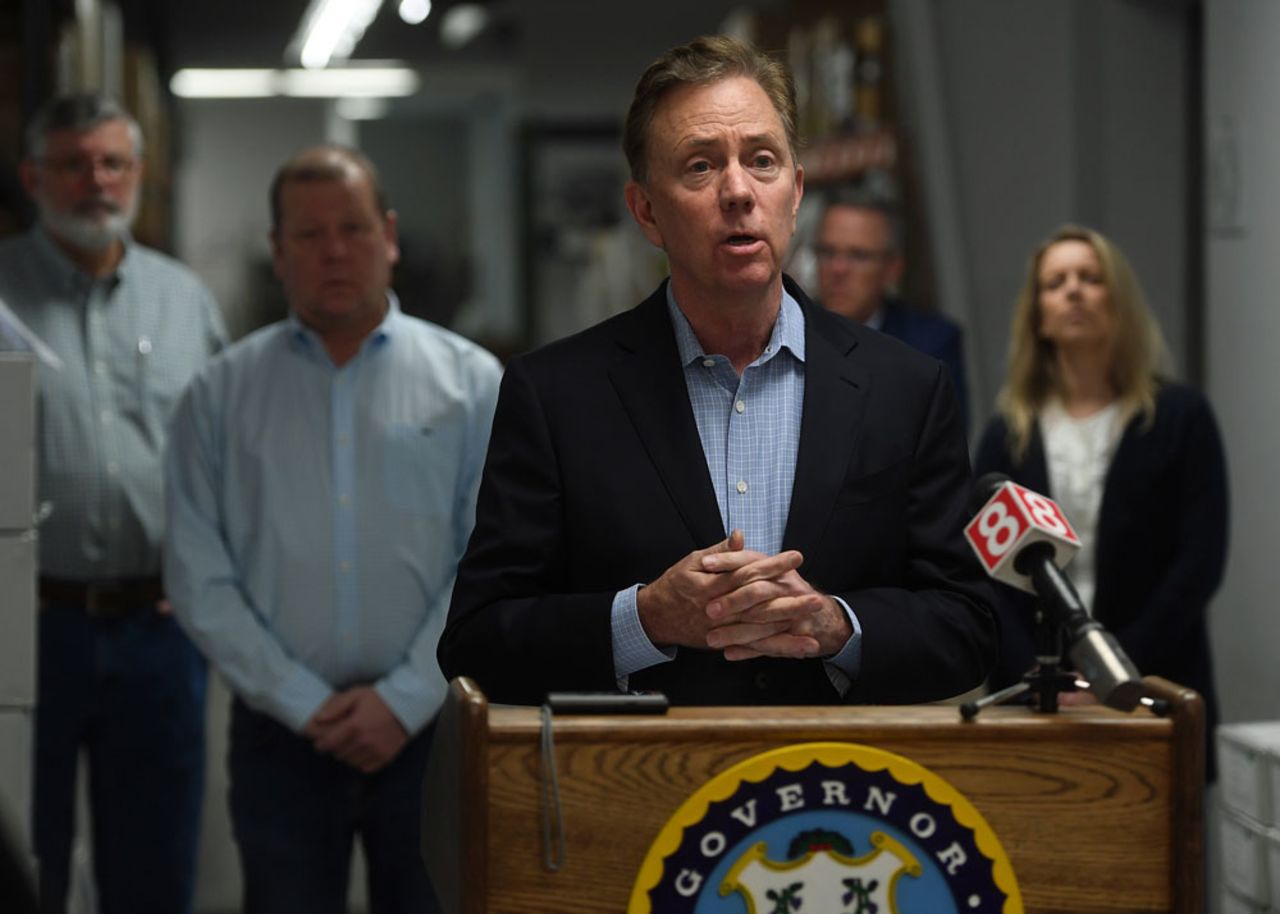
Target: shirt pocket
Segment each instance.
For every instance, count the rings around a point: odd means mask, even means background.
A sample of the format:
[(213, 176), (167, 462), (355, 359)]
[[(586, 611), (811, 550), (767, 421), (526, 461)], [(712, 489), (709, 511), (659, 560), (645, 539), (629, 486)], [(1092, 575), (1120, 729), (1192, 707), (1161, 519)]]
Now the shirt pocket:
[(383, 453), (383, 494), (389, 506), (402, 513), (420, 516), (447, 516), (452, 512), (455, 501), (459, 464), (460, 430), (456, 423), (390, 423), (386, 430)]

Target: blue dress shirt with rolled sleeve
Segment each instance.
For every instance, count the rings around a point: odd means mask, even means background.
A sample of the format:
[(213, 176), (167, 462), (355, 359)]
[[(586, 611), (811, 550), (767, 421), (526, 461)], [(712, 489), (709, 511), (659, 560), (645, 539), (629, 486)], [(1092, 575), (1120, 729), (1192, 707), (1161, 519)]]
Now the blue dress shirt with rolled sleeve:
[[(667, 300), (689, 398), (725, 531), (742, 530), (746, 549), (774, 556), (782, 549), (793, 486), (804, 398), (805, 325), (803, 312), (793, 297), (784, 291), (778, 316), (765, 350), (739, 376), (727, 356), (706, 354), (667, 285)], [(676, 649), (655, 647), (643, 630), (636, 607), (637, 584), (618, 593), (613, 601), (612, 620), (615, 672), (621, 682), (633, 672), (674, 659)], [(843, 694), (860, 667), (860, 627), (855, 614), (839, 597), (855, 631), (844, 647), (825, 664), (834, 687)]]
[(299, 732), (334, 690), (370, 682), (411, 735), (428, 723), (444, 698), (446, 684), (434, 657), (445, 620), (456, 566), (469, 536), (501, 370), (494, 356), (453, 333), (401, 313), (392, 295), (387, 315), (350, 361), (335, 367), (319, 337), (293, 317), (258, 331), (230, 348), (194, 381), (178, 408), (166, 463), (169, 525), (165, 556), (166, 583), (180, 622), (245, 702)]

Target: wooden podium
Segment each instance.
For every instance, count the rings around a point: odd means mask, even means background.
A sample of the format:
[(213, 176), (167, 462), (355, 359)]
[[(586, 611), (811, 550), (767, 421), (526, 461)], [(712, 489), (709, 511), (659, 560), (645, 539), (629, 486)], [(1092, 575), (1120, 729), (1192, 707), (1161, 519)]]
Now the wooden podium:
[(450, 914), (625, 913), (634, 880), (653, 840), (676, 809), (708, 779), (752, 755), (798, 743), (835, 741), (868, 745), (905, 756), (947, 780), (981, 812), (1000, 840), (1013, 866), (1026, 912), (1201, 912), (1203, 908), (1203, 703), (1196, 693), (1151, 676), (1150, 693), (1169, 703), (1169, 714), (1160, 718), (1143, 709), (1127, 714), (1096, 706), (1072, 706), (1049, 716), (1021, 707), (989, 707), (975, 721), (963, 722), (955, 706), (854, 707), (674, 708), (664, 715), (557, 715), (554, 719), (554, 752), (565, 839), (565, 863), (553, 873), (544, 866), (541, 715), (538, 708), (491, 705), (470, 679), (456, 679), (440, 717), (425, 785), (423, 854), (445, 911)]

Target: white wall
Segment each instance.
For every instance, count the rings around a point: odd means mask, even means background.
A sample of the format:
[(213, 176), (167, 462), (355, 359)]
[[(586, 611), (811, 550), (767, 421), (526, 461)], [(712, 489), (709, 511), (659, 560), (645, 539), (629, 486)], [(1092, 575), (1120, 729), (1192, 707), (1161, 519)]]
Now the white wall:
[(175, 251), (207, 282), (224, 311), (233, 337), (244, 332), (255, 303), (246, 299), (255, 292), (252, 273), (269, 261), (269, 233), (268, 187), (275, 168), (298, 147), (325, 139), (327, 104), (316, 100), (255, 99), (236, 101), (214, 100), (187, 101), (179, 105), (175, 127), (179, 140), (177, 167), (175, 171)]
[[(1205, 238), (1207, 286), (1207, 385), (1224, 433), (1233, 494), (1230, 557), (1226, 582), (1214, 605), (1212, 631), (1225, 721), (1280, 718), (1280, 613), (1276, 608), (1277, 576), (1272, 537), (1279, 500), (1270, 487), (1280, 455), (1280, 419), (1275, 400), (1280, 387), (1280, 302), (1280, 120), (1280, 5), (1268, 0), (1214, 0), (1206, 5), (1206, 163), (1211, 177), (1206, 195), (1206, 212), (1216, 212)], [(1226, 123), (1233, 124), (1234, 145), (1223, 138)], [(1238, 206), (1232, 206), (1232, 185), (1238, 188)]]

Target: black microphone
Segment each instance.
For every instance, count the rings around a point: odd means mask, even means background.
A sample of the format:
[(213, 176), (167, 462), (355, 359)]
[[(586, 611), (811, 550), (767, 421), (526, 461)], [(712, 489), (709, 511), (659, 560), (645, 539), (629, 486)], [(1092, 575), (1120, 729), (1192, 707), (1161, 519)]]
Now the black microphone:
[(1103, 704), (1128, 712), (1137, 706), (1146, 692), (1138, 671), (1114, 636), (1088, 613), (1069, 579), (1060, 568), (1062, 545), (1078, 544), (1078, 539), (1056, 503), (1042, 495), (1018, 485), (1001, 474), (985, 474), (975, 488), (974, 499), (982, 503), (974, 519), (966, 526), (965, 535), (989, 576), (1035, 592), (1045, 613), (1063, 630), (1069, 658)]

